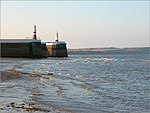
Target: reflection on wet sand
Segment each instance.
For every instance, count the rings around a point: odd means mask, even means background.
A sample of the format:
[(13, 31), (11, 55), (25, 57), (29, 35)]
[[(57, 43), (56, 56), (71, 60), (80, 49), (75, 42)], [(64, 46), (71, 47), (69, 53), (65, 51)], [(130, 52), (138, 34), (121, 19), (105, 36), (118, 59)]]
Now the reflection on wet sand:
[[(12, 102), (6, 105), (6, 107), (8, 107), (10, 109), (15, 108), (13, 109), (17, 108), (15, 109), (21, 109), (25, 110), (29, 112), (37, 111), (44, 112), (50, 112), (50, 110), (42, 109), (43, 108), (29, 107), (25, 107), (26, 105), (25, 103), (19, 104)], [(27, 106), (35, 105), (35, 102), (34, 104), (32, 103), (33, 104), (28, 104)]]

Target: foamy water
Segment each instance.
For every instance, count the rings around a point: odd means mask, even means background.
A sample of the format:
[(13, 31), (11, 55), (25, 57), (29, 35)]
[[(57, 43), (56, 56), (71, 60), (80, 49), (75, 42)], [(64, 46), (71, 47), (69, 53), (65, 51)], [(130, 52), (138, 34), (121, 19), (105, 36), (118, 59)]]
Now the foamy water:
[(22, 101), (26, 103), (36, 103), (35, 107), (40, 107), (49, 110), (53, 112), (60, 112), (91, 113), (95, 112), (99, 113), (104, 112), (146, 112), (150, 112), (150, 89), (149, 85), (150, 77), (149, 68), (150, 60), (148, 55), (73, 55), (68, 58), (58, 58), (36, 59), (16, 59), (2, 60), (1, 66), (1, 70), (18, 71), (16, 72), (21, 73), (27, 78), (18, 80), (17, 79), (1, 83), (0, 84), (1, 91), (0, 95), (1, 106), (5, 106), (5, 104), (11, 101), (18, 102), (18, 103)]

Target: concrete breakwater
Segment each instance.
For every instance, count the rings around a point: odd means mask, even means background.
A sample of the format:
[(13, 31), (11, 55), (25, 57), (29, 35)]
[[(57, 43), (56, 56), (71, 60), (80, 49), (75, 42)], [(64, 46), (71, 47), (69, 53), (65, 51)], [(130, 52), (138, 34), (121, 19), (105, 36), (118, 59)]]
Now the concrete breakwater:
[(37, 58), (54, 57), (67, 57), (68, 55), (66, 45), (66, 43), (61, 41), (49, 42), (48, 44), (47, 42), (41, 43), (41, 40), (33, 39), (0, 39), (1, 56), (2, 57), (15, 57), (32, 58)]
[(33, 35), (32, 39), (0, 39), (0, 49), (1, 57), (15, 57), (32, 58), (37, 58), (54, 57), (68, 57), (67, 49), (66, 46), (66, 42), (58, 40), (58, 32), (56, 32), (56, 38), (55, 42), (41, 42), (41, 40), (37, 40), (36, 31), (36, 25), (33, 25)]

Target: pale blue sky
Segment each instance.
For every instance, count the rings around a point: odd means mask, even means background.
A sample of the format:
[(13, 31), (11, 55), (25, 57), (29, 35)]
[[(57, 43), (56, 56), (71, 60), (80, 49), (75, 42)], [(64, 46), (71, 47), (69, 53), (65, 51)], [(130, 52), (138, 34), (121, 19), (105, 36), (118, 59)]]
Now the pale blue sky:
[(75, 48), (98, 47), (140, 47), (149, 46), (149, 1), (89, 1), (19, 1), (1, 1), (1, 38), (20, 38), (24, 39), (26, 37), (32, 37), (33, 24), (37, 24), (37, 33), (38, 37), (40, 37), (42, 41), (54, 41), (56, 29), (59, 32), (60, 40), (66, 40), (68, 48)]

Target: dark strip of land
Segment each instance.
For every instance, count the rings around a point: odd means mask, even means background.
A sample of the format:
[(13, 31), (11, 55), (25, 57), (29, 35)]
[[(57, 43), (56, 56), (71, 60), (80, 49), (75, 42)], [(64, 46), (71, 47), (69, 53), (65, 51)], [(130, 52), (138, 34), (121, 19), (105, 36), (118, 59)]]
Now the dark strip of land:
[(150, 52), (150, 47), (142, 47), (128, 48), (119, 48), (112, 47), (108, 48), (88, 48), (74, 49), (68, 49), (68, 53), (71, 54), (149, 54)]

